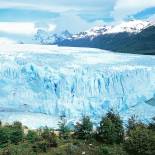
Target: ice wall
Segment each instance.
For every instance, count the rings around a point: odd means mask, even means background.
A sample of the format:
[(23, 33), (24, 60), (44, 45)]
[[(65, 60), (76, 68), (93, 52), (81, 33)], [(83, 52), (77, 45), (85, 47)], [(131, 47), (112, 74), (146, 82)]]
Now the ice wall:
[(33, 48), (34, 51), (27, 51), (27, 46), (23, 45), (22, 49), (17, 46), (13, 52), (2, 52), (0, 56), (0, 119), (7, 121), (7, 119), (18, 119), (22, 121), (23, 114), (30, 114), (28, 120), (32, 114), (32, 118), (40, 116), (40, 126), (48, 118), (41, 119), (41, 114), (52, 118), (50, 119), (64, 115), (70, 120), (79, 118), (83, 115), (89, 115), (95, 120), (99, 120), (99, 118), (112, 108), (118, 111), (124, 119), (134, 114), (138, 116), (141, 119), (146, 121), (155, 115), (155, 103), (151, 105), (145, 102), (154, 97), (155, 91), (155, 58), (152, 56), (144, 56), (116, 54), (94, 49), (70, 48), (64, 48), (47, 46), (42, 52), (40, 46)]

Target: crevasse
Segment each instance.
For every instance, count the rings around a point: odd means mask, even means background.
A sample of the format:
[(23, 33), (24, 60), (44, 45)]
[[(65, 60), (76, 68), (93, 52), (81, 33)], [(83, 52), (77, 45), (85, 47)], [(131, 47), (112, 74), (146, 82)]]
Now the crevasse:
[[(155, 114), (155, 104), (154, 102), (150, 104), (147, 101), (154, 98), (155, 90), (155, 78), (154, 57), (144, 56), (128, 55), (108, 53), (101, 51), (95, 51), (89, 53), (89, 49), (86, 50), (78, 48), (68, 49), (58, 48), (54, 49), (60, 51), (70, 50), (70, 53), (59, 53), (59, 55), (55, 55), (55, 53), (46, 53), (16, 52), (10, 55), (2, 54), (0, 58), (0, 119), (7, 121), (14, 120), (22, 120), (26, 125), (30, 125), (27, 122), (31, 115), (37, 118), (39, 113), (39, 125), (43, 125), (46, 119), (47, 118), (41, 119), (42, 116), (47, 116), (51, 118), (63, 116), (65, 115), (68, 120), (77, 119), (84, 115), (89, 115), (94, 120), (98, 121), (106, 112), (112, 108), (121, 114), (124, 120), (125, 119), (134, 114), (144, 121), (148, 121)], [(110, 54), (114, 61), (109, 60), (104, 63), (104, 61)], [(128, 58), (125, 62), (118, 61), (118, 56), (123, 59)], [(101, 60), (99, 60), (103, 58), (103, 64)], [(30, 114), (28, 119), (26, 116)], [(49, 125), (49, 120), (46, 124)], [(99, 54), (99, 59), (97, 55), (97, 54)]]

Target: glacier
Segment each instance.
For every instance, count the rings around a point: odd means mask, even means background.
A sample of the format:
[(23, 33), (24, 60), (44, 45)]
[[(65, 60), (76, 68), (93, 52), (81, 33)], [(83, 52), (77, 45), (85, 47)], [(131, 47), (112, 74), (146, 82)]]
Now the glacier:
[(0, 52), (0, 120), (7, 122), (11, 122), (17, 120), (30, 127), (35, 128), (46, 125), (50, 127), (56, 128), (61, 116), (66, 116), (68, 123), (77, 121), (84, 115), (89, 115), (96, 124), (106, 112), (112, 108), (118, 112), (125, 122), (131, 115), (136, 115), (141, 120), (147, 122), (151, 120), (151, 118), (155, 116), (155, 56), (115, 53), (103, 50), (86, 48), (64, 47), (60, 47), (49, 45), (17, 44), (11, 45), (1, 45)]

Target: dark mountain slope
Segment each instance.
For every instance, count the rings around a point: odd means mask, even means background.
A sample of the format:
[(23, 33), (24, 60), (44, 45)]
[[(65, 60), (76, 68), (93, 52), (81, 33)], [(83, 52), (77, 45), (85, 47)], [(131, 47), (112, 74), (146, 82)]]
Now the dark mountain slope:
[(110, 34), (106, 34), (97, 36), (92, 39), (88, 37), (84, 38), (72, 39), (66, 39), (61, 42), (57, 42), (58, 45), (61, 46), (65, 46), (84, 47), (99, 48), (101, 49), (110, 50), (118, 52), (128, 53), (147, 54), (155, 54), (155, 26), (151, 26), (143, 30), (139, 33), (133, 33), (123, 32)]

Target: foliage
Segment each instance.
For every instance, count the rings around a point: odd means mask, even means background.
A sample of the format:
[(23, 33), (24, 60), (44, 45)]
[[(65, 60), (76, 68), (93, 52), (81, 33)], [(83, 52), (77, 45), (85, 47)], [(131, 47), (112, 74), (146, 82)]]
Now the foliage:
[(58, 143), (57, 145), (57, 140), (56, 135), (55, 135), (53, 130), (52, 130), (47, 127), (46, 127), (44, 128), (43, 129), (41, 135), (41, 136), (43, 139), (44, 140), (47, 142), (48, 147), (57, 147)]
[(137, 122), (136, 121), (136, 117), (134, 116), (130, 116), (132, 117), (128, 119), (128, 123), (126, 127), (127, 127), (127, 134), (129, 134), (131, 130), (135, 129)]
[(74, 134), (77, 138), (86, 140), (87, 139), (91, 138), (92, 137), (93, 125), (89, 117), (88, 116), (84, 116), (82, 119), (81, 123), (77, 123), (75, 127), (75, 134)]
[(9, 136), (9, 135), (6, 129), (5, 128), (1, 128), (0, 126), (0, 147), (2, 147), (6, 145), (8, 143), (9, 139), (8, 140)]
[(69, 138), (70, 129), (69, 128), (67, 125), (67, 122), (65, 118), (61, 118), (61, 120), (58, 125), (59, 127), (59, 134), (60, 138), (67, 139)]
[(115, 112), (111, 111), (107, 113), (105, 117), (103, 117), (100, 123), (100, 125), (97, 130), (97, 134), (98, 140), (107, 144), (115, 144), (113, 143), (119, 144), (123, 142), (124, 135), (124, 131), (122, 121), (119, 115), (114, 113)]
[(106, 145), (102, 145), (99, 149), (99, 155), (127, 155), (127, 154), (121, 145), (111, 145), (113, 146), (109, 145), (111, 146)]
[(19, 144), (17, 145), (11, 144), (4, 148), (5, 149), (0, 150), (0, 155), (35, 155), (30, 145), (26, 143), (22, 143), (24, 144)]
[(23, 133), (24, 135), (22, 125), (20, 122), (14, 122), (12, 126), (11, 125), (10, 134), (10, 138), (9, 136), (11, 143), (16, 144), (17, 144), (23, 140), (23, 135), (24, 137)]
[[(28, 132), (23, 133), (23, 128), (24, 128), (20, 122), (14, 122), (12, 125), (8, 124), (0, 126), (0, 155), (79, 155), (83, 154), (88, 155), (86, 154), (93, 155), (155, 155), (155, 139), (154, 120), (148, 125), (142, 123), (136, 120), (135, 117), (131, 117), (128, 121), (127, 129), (125, 133), (123, 128), (122, 121), (119, 115), (114, 113), (112, 110), (103, 117), (98, 128), (97, 127), (97, 137), (93, 136), (96, 132), (96, 131), (93, 131), (93, 125), (89, 117), (83, 117), (80, 123), (77, 123), (74, 130), (74, 136), (72, 137), (66, 138), (66, 129), (64, 130), (66, 126), (65, 122), (61, 120), (60, 130), (61, 136), (55, 134), (55, 131), (47, 127), (41, 128), (37, 130), (31, 130), (27, 129)], [(67, 134), (71, 134), (67, 129)]]
[(30, 143), (33, 143), (39, 140), (39, 135), (37, 134), (38, 133), (32, 130), (29, 130), (27, 135), (26, 138)]
[(135, 155), (154, 155), (155, 153), (155, 132), (154, 132), (146, 127), (139, 125), (139, 126), (137, 125), (135, 129), (131, 130), (128, 136), (129, 136), (125, 142), (124, 144), (127, 152), (132, 155), (134, 154)]
[(152, 120), (152, 121), (149, 125), (149, 129), (153, 130), (155, 133), (155, 116)]

